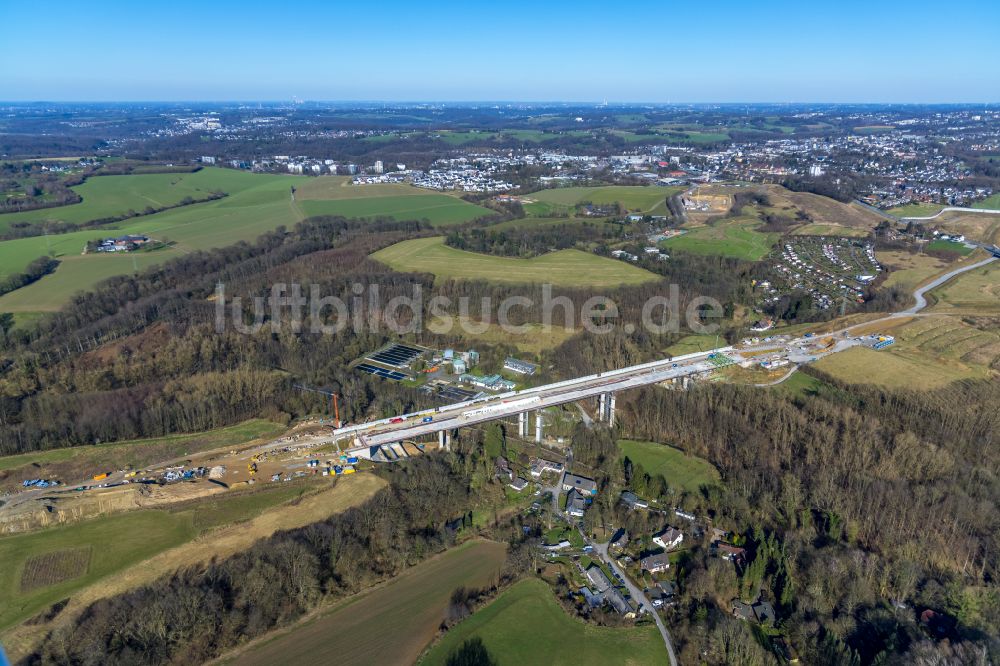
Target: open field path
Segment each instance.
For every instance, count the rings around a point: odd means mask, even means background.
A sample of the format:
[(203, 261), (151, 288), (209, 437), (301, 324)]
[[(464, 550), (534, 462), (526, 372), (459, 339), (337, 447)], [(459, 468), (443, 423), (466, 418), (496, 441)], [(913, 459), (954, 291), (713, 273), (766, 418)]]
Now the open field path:
[(2, 635), (2, 642), (11, 660), (15, 662), (29, 654), (48, 632), (76, 617), (91, 604), (100, 599), (114, 596), (153, 582), (158, 578), (185, 567), (206, 563), (215, 558), (222, 559), (247, 549), (257, 541), (271, 536), (280, 530), (292, 529), (320, 521), (365, 501), (386, 485), (385, 481), (372, 474), (358, 474), (351, 477), (339, 479), (335, 486), (303, 497), (299, 502), (276, 507), (249, 521), (220, 528), (189, 542), (158, 554), (109, 578), (101, 580), (71, 596), (68, 604), (51, 622), (34, 625), (21, 624)]

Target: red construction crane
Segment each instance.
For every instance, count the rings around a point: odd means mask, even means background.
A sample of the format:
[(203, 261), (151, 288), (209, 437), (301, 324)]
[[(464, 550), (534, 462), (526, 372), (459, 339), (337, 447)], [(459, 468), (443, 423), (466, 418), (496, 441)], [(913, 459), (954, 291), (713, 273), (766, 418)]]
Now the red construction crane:
[(335, 426), (340, 428), (341, 422), (339, 416), (338, 394), (329, 390), (314, 388), (302, 385), (292, 385), (296, 388), (300, 390), (322, 394), (330, 397), (331, 405), (331, 411), (334, 418)]

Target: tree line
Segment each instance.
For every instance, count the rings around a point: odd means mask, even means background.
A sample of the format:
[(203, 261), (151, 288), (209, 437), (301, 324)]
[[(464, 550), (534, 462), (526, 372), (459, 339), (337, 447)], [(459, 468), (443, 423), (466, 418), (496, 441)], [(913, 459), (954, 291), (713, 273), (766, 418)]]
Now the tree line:
[[(131, 664), (202, 663), (244, 642), (257, 638), (277, 627), (290, 625), (311, 610), (386, 580), (455, 544), (457, 535), (453, 519), (469, 512), (477, 500), (468, 475), (468, 456), (456, 452), (446, 455), (423, 456), (395, 465), (381, 467), (377, 472), (390, 483), (366, 502), (326, 520), (263, 539), (249, 549), (222, 560), (183, 569), (152, 584), (92, 604), (79, 617), (46, 637), (35, 653), (24, 660), (24, 664)], [(498, 584), (506, 584), (524, 574), (525, 537), (512, 541), (508, 560), (499, 573)], [(469, 601), (464, 594), (455, 603)]]
[(23, 272), (13, 274), (0, 281), (0, 295), (5, 294), (37, 281), (46, 275), (50, 274), (55, 271), (60, 262), (53, 258), (46, 256), (42, 256), (30, 262)]

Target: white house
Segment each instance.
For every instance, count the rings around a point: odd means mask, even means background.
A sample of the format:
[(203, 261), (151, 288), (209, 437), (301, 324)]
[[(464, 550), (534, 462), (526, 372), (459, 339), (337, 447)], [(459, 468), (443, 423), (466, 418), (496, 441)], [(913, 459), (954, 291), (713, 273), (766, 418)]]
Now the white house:
[(683, 535), (680, 531), (673, 527), (668, 527), (661, 532), (653, 536), (653, 542), (666, 550), (676, 548), (683, 540)]

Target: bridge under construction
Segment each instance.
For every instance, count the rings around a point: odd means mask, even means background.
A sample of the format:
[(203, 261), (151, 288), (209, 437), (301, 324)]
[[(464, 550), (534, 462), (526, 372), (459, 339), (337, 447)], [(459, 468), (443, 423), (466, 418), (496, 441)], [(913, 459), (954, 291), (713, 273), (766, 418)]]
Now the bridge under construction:
[(535, 441), (542, 441), (544, 426), (543, 409), (591, 398), (598, 398), (598, 419), (615, 425), (616, 394), (621, 391), (664, 382), (687, 382), (691, 376), (712, 371), (735, 362), (732, 346), (694, 353), (527, 389), (483, 397), (399, 416), (335, 429), (333, 433), (335, 441), (350, 439), (352, 448), (360, 449), (390, 445), (398, 442), (436, 435), (442, 448), (449, 449), (453, 433), (461, 428), (507, 418), (517, 418), (519, 436), (527, 438), (533, 425)]

